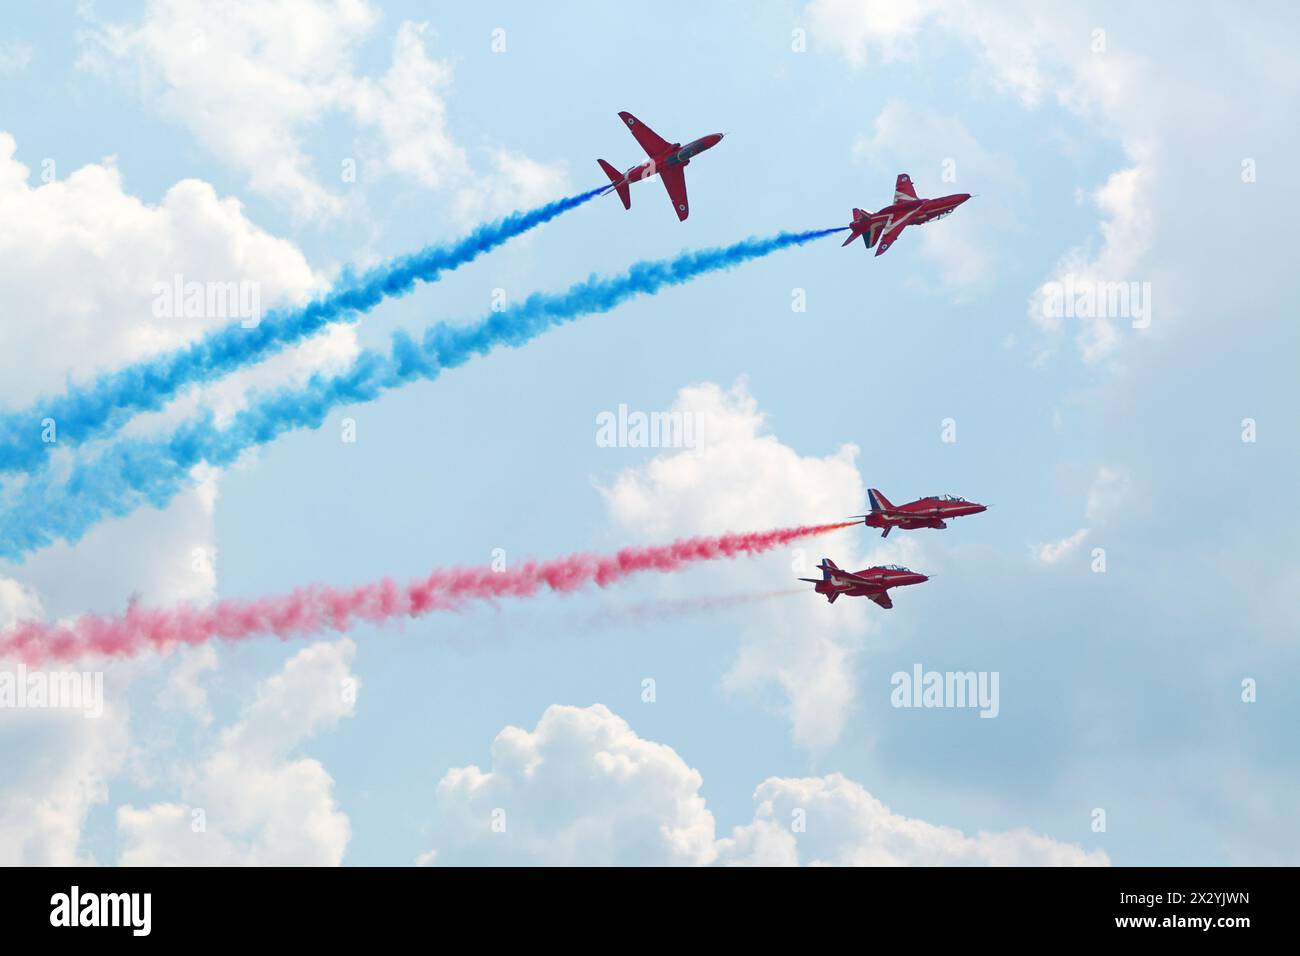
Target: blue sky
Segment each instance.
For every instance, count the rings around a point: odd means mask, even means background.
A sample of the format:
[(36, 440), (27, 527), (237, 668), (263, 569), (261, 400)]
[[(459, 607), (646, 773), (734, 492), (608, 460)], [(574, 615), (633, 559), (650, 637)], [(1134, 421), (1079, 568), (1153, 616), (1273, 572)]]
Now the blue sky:
[[(1277, 4), (1241, 22), (1207, 5), (1176, 8), (1086, 4), (1068, 11), (955, 3), (667, 4), (630, 22), (607, 3), (551, 11), (516, 2), (457, 7), (295, 0), (252, 14), (180, 2), (8, 11), (0, 51), (0, 128), (15, 144), (0, 180), (5, 408), (194, 337), (209, 325), (157, 328), (148, 276), (255, 277), (269, 296), (301, 300), (340, 272), (461, 235), (478, 221), (600, 184), (597, 156), (624, 168), (643, 158), (615, 115), (627, 108), (671, 141), (727, 134), (687, 170), (692, 216), (679, 224), (657, 183), (635, 185), (631, 211), (605, 198), (265, 366), (182, 398), (142, 432), (385, 344), (392, 330), (481, 317), (501, 289), (509, 301), (688, 249), (847, 221), (851, 207), (881, 208), (904, 170), (924, 195), (978, 194), (950, 218), (908, 232), (880, 259), (829, 238), (590, 317), (275, 441), (160, 511), (145, 510), (0, 569), (0, 616), (120, 610), (133, 593), (158, 604), (277, 593), (314, 580), (345, 584), (488, 560), (499, 547), (511, 561), (858, 514), (871, 486), (900, 501), (939, 491), (994, 505), (942, 532), (845, 532), (805, 549), (848, 566), (899, 560), (936, 576), (896, 595), (893, 611), (787, 594), (702, 613), (669, 613), (670, 602), (712, 593), (759, 595), (791, 586), (797, 552), (629, 582), (606, 592), (504, 605), (286, 645), (270, 640), (105, 665), (106, 717), (10, 711), (0, 717), (0, 752), (24, 772), (0, 790), (0, 831), (15, 862), (1107, 862), (1124, 865), (1296, 862), (1296, 596), (1296, 331), (1288, 295), (1295, 220), (1295, 130), (1294, 16)], [(1000, 714), (892, 708), (890, 674), (924, 668), (1000, 674)], [(1065, 276), (1150, 285), (1151, 318), (1045, 319), (1040, 288)], [(707, 437), (696, 450), (599, 447), (595, 417), (620, 406), (701, 414)], [(202, 834), (183, 824), (196, 807), (207, 811)], [(342, 418), (356, 420), (357, 442), (339, 441)], [(359, 182), (340, 180), (343, 161), (357, 160)]]

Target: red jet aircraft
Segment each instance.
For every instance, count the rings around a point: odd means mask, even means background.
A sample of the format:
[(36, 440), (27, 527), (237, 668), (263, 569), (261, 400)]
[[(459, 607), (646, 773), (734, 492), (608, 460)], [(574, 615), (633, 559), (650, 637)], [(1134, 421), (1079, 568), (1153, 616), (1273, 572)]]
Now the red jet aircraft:
[(839, 569), (829, 558), (824, 558), (819, 566), (823, 573), (822, 579), (798, 579), (815, 584), (815, 592), (826, 596), (829, 603), (833, 603), (841, 594), (853, 597), (864, 596), (886, 609), (892, 608), (893, 604), (888, 594), (890, 588), (922, 583), (928, 580), (927, 576), (898, 565), (878, 566), (855, 572), (849, 572)]
[(883, 529), (882, 538), (887, 537), (894, 526), (907, 530), (926, 528), (945, 529), (947, 525), (945, 520), (987, 511), (987, 506), (958, 497), (945, 495), (930, 496), (895, 507), (878, 489), (868, 489), (871, 513), (852, 517), (865, 519), (863, 525)]
[(918, 199), (908, 173), (902, 173), (897, 178), (893, 204), (873, 213), (854, 207), (850, 235), (842, 245), (846, 246), (861, 236), (867, 249), (876, 247), (876, 256), (883, 254), (897, 239), (907, 226), (927, 223), (946, 216), (970, 198), (970, 194), (958, 194), (932, 199)]
[(712, 147), (722, 140), (724, 134), (716, 133), (703, 137), (683, 146), (679, 143), (670, 144), (627, 111), (618, 114), (649, 157), (648, 161), (621, 173), (602, 158), (598, 162), (611, 181), (611, 188), (617, 192), (625, 208), (630, 209), (630, 183), (646, 179), (658, 174), (663, 182), (679, 219), (684, 222), (689, 213), (684, 168), (694, 156)]

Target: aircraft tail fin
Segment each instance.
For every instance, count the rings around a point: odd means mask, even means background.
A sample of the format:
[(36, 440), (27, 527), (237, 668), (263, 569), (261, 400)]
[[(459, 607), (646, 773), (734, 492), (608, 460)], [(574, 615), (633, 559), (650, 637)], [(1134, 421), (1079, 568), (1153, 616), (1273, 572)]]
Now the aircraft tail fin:
[(824, 558), (819, 566), (823, 573), (823, 580), (829, 580), (831, 576), (831, 572), (840, 570), (836, 564), (829, 558)]
[(895, 202), (904, 201), (917, 198), (910, 176), (906, 173), (901, 173), (896, 178)]
[(869, 500), (872, 512), (876, 512), (893, 509), (892, 503), (877, 489), (872, 488), (868, 490)]
[(630, 187), (624, 180), (624, 176), (608, 162), (602, 159), (598, 159), (599, 164), (611, 182), (612, 186), (617, 192), (623, 204), (625, 209), (630, 209)]
[(869, 228), (870, 213), (855, 207), (852, 211), (852, 221), (850, 225), (850, 236), (842, 243), (842, 247), (847, 246), (860, 237), (866, 242), (866, 232)]

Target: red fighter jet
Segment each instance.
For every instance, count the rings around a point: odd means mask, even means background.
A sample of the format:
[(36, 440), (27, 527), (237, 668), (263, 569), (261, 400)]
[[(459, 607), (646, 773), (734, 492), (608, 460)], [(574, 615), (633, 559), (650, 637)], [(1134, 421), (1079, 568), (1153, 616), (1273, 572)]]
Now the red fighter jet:
[(841, 595), (855, 597), (864, 596), (886, 609), (892, 608), (893, 604), (888, 594), (890, 588), (922, 583), (928, 580), (927, 576), (898, 565), (878, 566), (855, 572), (848, 572), (840, 569), (828, 558), (824, 558), (819, 566), (823, 573), (822, 579), (802, 578), (798, 580), (814, 583), (816, 593), (825, 595), (831, 604)]
[(630, 184), (658, 174), (664, 184), (679, 219), (683, 221), (688, 217), (689, 209), (684, 174), (684, 168), (694, 156), (712, 147), (722, 140), (724, 134), (716, 133), (703, 137), (683, 146), (679, 143), (668, 143), (630, 113), (625, 111), (618, 114), (649, 158), (646, 162), (621, 173), (602, 158), (598, 162), (611, 181), (611, 188), (617, 192), (625, 208), (630, 210)]
[(895, 507), (878, 489), (868, 489), (871, 513), (852, 517), (865, 519), (863, 525), (883, 529), (882, 538), (887, 537), (892, 528), (897, 527), (907, 530), (922, 528), (943, 529), (947, 527), (946, 519), (981, 513), (987, 510), (987, 506), (958, 497), (946, 495), (930, 496)]
[(883, 254), (893, 243), (907, 226), (927, 223), (948, 215), (971, 197), (970, 194), (958, 194), (932, 199), (918, 199), (909, 175), (904, 172), (897, 177), (893, 204), (873, 213), (854, 207), (850, 235), (842, 245), (846, 246), (861, 236), (867, 249), (876, 248), (875, 256)]

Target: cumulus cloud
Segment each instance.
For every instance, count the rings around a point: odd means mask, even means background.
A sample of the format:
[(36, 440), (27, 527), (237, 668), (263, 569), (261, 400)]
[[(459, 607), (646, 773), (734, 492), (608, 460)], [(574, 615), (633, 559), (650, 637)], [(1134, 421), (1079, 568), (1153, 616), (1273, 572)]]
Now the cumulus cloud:
[[(156, 205), (126, 192), (121, 176), (111, 162), (87, 165), (52, 181), (32, 185), (29, 169), (17, 160), (14, 137), (0, 132), (0, 290), (10, 318), (0, 326), (0, 349), (23, 360), (11, 363), (0, 383), (0, 402), (18, 409), (60, 390), (68, 380), (85, 381), (103, 371), (176, 348), (232, 320), (229, 316), (168, 317), (154, 314), (158, 287), (184, 281), (249, 282), (258, 287), (263, 308), (303, 302), (325, 285), (293, 243), (272, 235), (248, 219), (241, 204), (197, 180), (184, 180), (171, 187)], [(195, 485), (163, 511), (145, 510), (100, 525), (76, 546), (56, 545), (30, 557), (20, 566), (0, 562), (0, 572), (36, 592), (48, 613), (59, 615), (82, 610), (118, 607), (131, 595), (163, 603), (210, 598), (216, 581), (212, 528), (219, 474), (204, 467), (195, 472)], [(242, 405), (249, 388), (297, 379), (346, 360), (356, 349), (354, 329), (336, 326), (258, 366), (210, 386), (192, 389), (161, 413), (143, 416), (128, 426), (127, 432), (149, 430), (207, 403), (224, 416)], [(56, 446), (46, 480), (56, 481), (73, 460), (74, 451)], [(151, 541), (148, 549), (134, 547), (139, 540)]]
[(469, 164), (464, 151), (452, 141), (447, 129), (445, 97), (452, 80), (452, 71), (449, 63), (431, 58), (426, 51), (427, 24), (404, 22), (395, 37), (391, 67), (381, 79), (359, 78), (344, 82), (344, 102), (359, 122), (378, 131), (385, 146), (385, 154), (380, 163), (381, 168), (407, 175), (428, 188), (438, 189), (459, 181), (468, 174)]
[[(257, 283), (263, 308), (304, 301), (324, 284), (294, 244), (270, 234), (248, 219), (241, 204), (197, 180), (177, 182), (156, 205), (130, 195), (112, 161), (89, 165), (35, 185), (11, 135), (0, 132), (0, 295), (6, 303), (6, 321), (0, 325), (0, 350), (17, 357), (0, 380), (0, 403), (19, 409), (73, 381), (183, 345), (231, 318), (213, 315), (190, 318), (159, 318), (153, 308), (157, 285), (175, 279)], [(0, 628), (19, 618), (70, 616), (88, 610), (119, 611), (131, 597), (158, 604), (211, 600), (217, 581), (214, 520), (219, 474), (200, 466), (193, 485), (164, 510), (146, 509), (100, 524), (75, 546), (59, 543), (28, 556), (24, 563), (0, 562)], [(5, 735), (39, 743), (43, 753), (0, 787), (0, 831), (20, 862), (79, 862), (80, 831), (89, 809), (106, 798), (108, 781), (127, 767), (132, 751), (124, 703), (139, 668), (110, 665), (105, 669), (106, 716), (98, 720), (34, 710), (4, 722)], [(341, 359), (356, 348), (353, 330), (335, 328), (259, 366), (210, 387), (194, 389), (165, 410), (128, 425), (128, 431), (148, 430), (205, 402), (221, 413), (242, 403), (249, 387), (302, 377)], [(166, 703), (202, 719), (207, 707), (197, 678), (208, 666), (200, 651), (173, 673)], [(61, 447), (50, 454), (51, 469), (38, 480), (57, 480), (76, 452)]]
[[(513, 165), (505, 170), (495, 161), (486, 172), (473, 170), (465, 149), (454, 141), (447, 124), (447, 99), (454, 75), (450, 62), (428, 55), (432, 34), (426, 23), (402, 22), (395, 35), (389, 68), (379, 77), (357, 75), (353, 60), (380, 17), (366, 0), (234, 0), (216, 6), (195, 0), (152, 0), (138, 24), (97, 24), (84, 35), (81, 66), (106, 74), (142, 75), (142, 94), (168, 118), (184, 127), (207, 149), (245, 174), (253, 191), (287, 203), (302, 216), (324, 220), (344, 213), (348, 194), (325, 184), (344, 181), (344, 161), (360, 165), (368, 177), (398, 174), (430, 189), (460, 191), (456, 208), (475, 213), (515, 207), (530, 185), (518, 182)], [(315, 164), (305, 144), (308, 134), (328, 118), (350, 118), (357, 129), (356, 154)], [(545, 170), (548, 185), (564, 181), (560, 169), (527, 163)], [(485, 190), (480, 180), (486, 175), (495, 181)]]
[(1024, 830), (967, 836), (958, 830), (895, 814), (858, 784), (838, 774), (812, 778), (768, 778), (754, 794), (754, 819), (719, 841), (713, 817), (700, 793), (704, 780), (671, 747), (640, 738), (623, 719), (601, 704), (584, 708), (556, 705), (547, 708), (533, 731), (507, 726), (493, 742), (491, 770), (472, 766), (449, 770), (437, 787), (438, 846), (418, 856), (422, 864), (478, 863), (600, 865), (705, 864), (767, 865), (1106, 865), (1107, 857)]
[(362, 0), (276, 0), (270, 3), (238, 2), (210, 5), (197, 0), (152, 0), (138, 24), (96, 24), (83, 36), (82, 67), (110, 73), (128, 66), (139, 73), (144, 93), (164, 115), (185, 127), (203, 146), (245, 172), (254, 191), (288, 199), (298, 211), (308, 216), (338, 214), (343, 201), (317, 181), (302, 144), (302, 132), (339, 104), (350, 76), (350, 62), (356, 42), (375, 24), (377, 13)]
[(731, 837), (719, 842), (720, 862), (729, 864), (766, 865), (909, 866), (1066, 866), (1109, 865), (1104, 851), (1085, 852), (1078, 846), (1061, 843), (1028, 830), (966, 835), (959, 830), (896, 814), (859, 784), (835, 772), (822, 778), (768, 778), (754, 793), (755, 811), (753, 822), (736, 828)]
[(157, 285), (173, 283), (177, 274), (188, 280), (257, 283), (263, 308), (303, 301), (323, 284), (293, 243), (271, 235), (249, 220), (237, 199), (219, 196), (210, 184), (197, 180), (178, 181), (155, 206), (125, 191), (120, 173), (111, 161), (81, 167), (54, 181), (31, 185), (29, 169), (16, 158), (17, 144), (11, 134), (0, 132), (0, 285), (9, 318), (0, 326), (0, 350), (23, 359), (10, 364), (0, 384), (0, 402), (18, 406), (61, 388), (69, 376), (82, 381), (94, 372), (177, 347), (232, 319), (228, 316), (158, 317), (154, 312)]
[(350, 836), (350, 822), (333, 797), (333, 780), (318, 760), (294, 755), (302, 743), (353, 713), (358, 683), (350, 668), (356, 645), (345, 639), (306, 647), (287, 661), (280, 673), (265, 681), (235, 723), (222, 730), (211, 753), (185, 776), (179, 800), (138, 808), (128, 805), (117, 808), (117, 826), (123, 846), (119, 863), (126, 865), (340, 865)]
[(712, 382), (682, 388), (671, 407), (672, 412), (695, 417), (696, 447), (655, 456), (645, 466), (625, 469), (603, 493), (613, 520), (653, 538), (682, 533), (715, 533), (836, 520), (862, 504), (865, 492), (856, 468), (857, 446), (847, 443), (832, 454), (821, 458), (804, 457), (765, 431), (764, 418), (746, 384), (741, 381), (728, 390)]
[(81, 712), (46, 710), (6, 711), (0, 723), (0, 744), (7, 756), (7, 769), (0, 782), (0, 866), (67, 866), (99, 862), (81, 849), (81, 832), (90, 809), (108, 798), (108, 781), (126, 761), (129, 749), (126, 712), (109, 679), (104, 683), (111, 695), (102, 717), (87, 720)]
[[(77, 669), (84, 693), (95, 687), (95, 668), (99, 673), (99, 715), (89, 720), (81, 709), (5, 708), (0, 719), (0, 751), (7, 755), (6, 772), (0, 776), (0, 866), (64, 866), (96, 863), (81, 847), (81, 834), (87, 815), (95, 805), (107, 799), (109, 778), (121, 769), (128, 758), (130, 747), (125, 692), (130, 677), (129, 666), (107, 668), (100, 662)], [(44, 616), (45, 610), (35, 589), (14, 579), (0, 577), (0, 632), (18, 620)], [(13, 681), (19, 673), (19, 662), (0, 658), (0, 672)]]
[(508, 725), (493, 742), (491, 767), (485, 771), (476, 766), (451, 769), (438, 783), (436, 801), (439, 832), (436, 854), (422, 853), (421, 862), (444, 864), (647, 865), (699, 865), (713, 861), (714, 820), (699, 792), (703, 779), (670, 747), (640, 738), (622, 718), (599, 703), (587, 708), (554, 705), (546, 710), (533, 731)]

